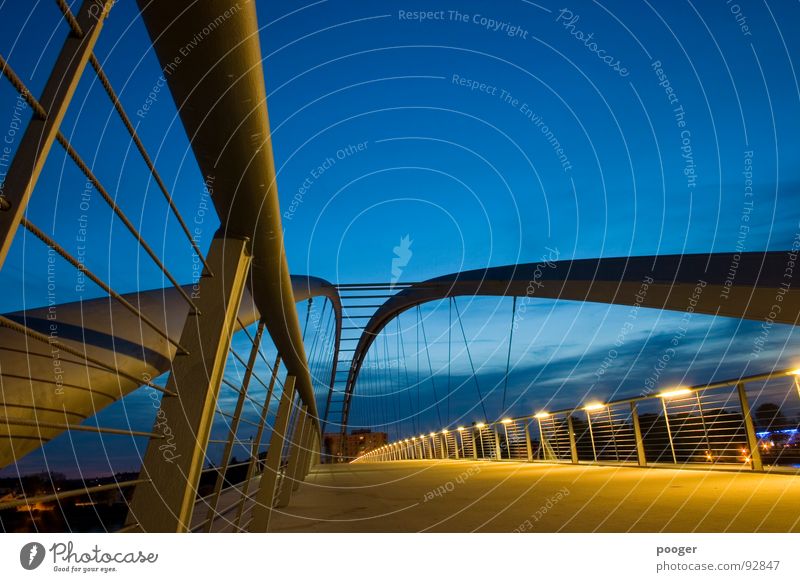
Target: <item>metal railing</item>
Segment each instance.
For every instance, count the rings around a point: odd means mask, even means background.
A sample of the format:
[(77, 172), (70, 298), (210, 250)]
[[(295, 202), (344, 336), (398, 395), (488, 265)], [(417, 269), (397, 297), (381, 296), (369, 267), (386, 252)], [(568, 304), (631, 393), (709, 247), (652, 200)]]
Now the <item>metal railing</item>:
[[(66, 499), (91, 504), (118, 494), (129, 514), (120, 531), (209, 531), (222, 529), (267, 531), (273, 507), (285, 505), (319, 454), (321, 436), (308, 366), (290, 287), (276, 291), (281, 300), (266, 314), (262, 305), (275, 299), (261, 294), (262, 314), (253, 309), (249, 320), (243, 322), (239, 307), (258, 269), (251, 269), (254, 256), (263, 264), (279, 264), (287, 281), (288, 273), (282, 248), (271, 254), (236, 232), (236, 227), (252, 234), (256, 229), (229, 218), (204, 254), (180, 211), (94, 51), (99, 35), (115, 0), (84, 0), (75, 14), (64, 0), (55, 0), (68, 32), (41, 95), (37, 98), (6, 57), (0, 55), (0, 72), (33, 112), (0, 187), (0, 269), (17, 237), (32, 235), (57, 260), (62, 260), (104, 293), (101, 299), (126, 311), (125, 325), (137, 330), (141, 352), (153, 351), (162, 364), (134, 362), (115, 347), (117, 315), (111, 316), (111, 346), (91, 346), (82, 323), (83, 340), (64, 340), (31, 324), (27, 312), (0, 315), (0, 328), (17, 335), (28, 356), (28, 372), (13, 377), (39, 389), (35, 358), (49, 358), (52, 349), (64, 354), (64, 365), (84, 370), (84, 382), (65, 386), (64, 411), (45, 407), (31, 394), (29, 405), (9, 401), (9, 360), (3, 360), (4, 389), (0, 419), (0, 445), (12, 462), (59, 436), (87, 433), (129, 438), (132, 446), (147, 438), (146, 452), (138, 479), (76, 480), (83, 484), (64, 489), (52, 482), (0, 502), (0, 511), (35, 512), (35, 505), (55, 503), (63, 515)], [(58, 143), (90, 185), (171, 287), (163, 290), (158, 318), (144, 308), (140, 293), (121, 294), (58, 241), (55, 233), (35, 224), (26, 212), (54, 143)], [(195, 286), (183, 286), (143, 235), (60, 127), (83, 77), (100, 84), (163, 198), (193, 258), (204, 269)], [(101, 426), (88, 420), (110, 402), (119, 401), (143, 385), (159, 393), (153, 431)], [(205, 78), (208, 68), (200, 60), (210, 57), (229, 94), (236, 92), (223, 68), (241, 66), (260, 75), (260, 60), (243, 64), (205, 53), (192, 55), (198, 61), (182, 64), (181, 75), (194, 71)], [(231, 2), (226, 15), (239, 20), (240, 30), (257, 30), (254, 7)], [(217, 3), (186, 10), (186, 17), (207, 23), (209, 12), (226, 6)], [(158, 25), (159, 12), (170, 11), (170, 1), (150, 4), (145, 20), (148, 26)], [(249, 338), (249, 356), (244, 358), (230, 346), (235, 336)], [(169, 312), (186, 310), (186, 318), (178, 330), (168, 328)], [(271, 339), (278, 354), (272, 365), (261, 350), (263, 339)], [(232, 410), (226, 410), (219, 399), (220, 391), (229, 389), (237, 396)], [(270, 148), (260, 180), (274, 180)], [(268, 125), (265, 131), (248, 131), (244, 148), (253, 149), (252, 134), (263, 134), (269, 146)], [(216, 423), (226, 427), (224, 438), (211, 438)], [(262, 378), (256, 370), (259, 359), (266, 365), (270, 378)], [(234, 380), (224, 377), (233, 365), (244, 372)], [(245, 449), (244, 461), (233, 460), (238, 449)], [(158, 336), (158, 341), (147, 346), (146, 334)], [(278, 216), (270, 231), (281, 232)], [(239, 90), (253, 90), (253, 83), (243, 83)], [(184, 33), (190, 38), (195, 34), (186, 23)], [(168, 75), (171, 90), (178, 75)], [(239, 102), (259, 102), (263, 100), (233, 98)], [(224, 196), (213, 197), (218, 210)], [(252, 335), (247, 327), (256, 323), (258, 327)], [(27, 343), (41, 345), (39, 354)], [(255, 421), (244, 417), (255, 410)], [(271, 324), (259, 318), (279, 318)], [(255, 118), (248, 105), (246, 118)], [(255, 398), (256, 386), (265, 393)], [(240, 207), (249, 201), (240, 195)], [(238, 208), (239, 215), (253, 214)]]
[(438, 431), (393, 442), (360, 456), (355, 462), (425, 459), (508, 460), (557, 463), (595, 463), (631, 466), (724, 467), (757, 471), (799, 468), (800, 461), (800, 369), (788, 369), (695, 386), (669, 388), (655, 394), (606, 402), (589, 402), (577, 408), (538, 412), (534, 414)]

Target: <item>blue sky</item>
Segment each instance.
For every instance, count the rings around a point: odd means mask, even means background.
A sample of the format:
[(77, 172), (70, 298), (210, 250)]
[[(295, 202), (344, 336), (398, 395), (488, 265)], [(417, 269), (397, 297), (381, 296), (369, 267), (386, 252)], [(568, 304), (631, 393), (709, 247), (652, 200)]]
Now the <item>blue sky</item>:
[[(787, 249), (799, 230), (800, 94), (795, 65), (800, 49), (792, 28), (800, 16), (796, 2), (739, 2), (739, 21), (730, 3), (652, 2), (338, 2), (261, 2), (257, 3), (287, 253), (293, 273), (309, 273), (336, 282), (389, 281), (394, 248), (405, 235), (414, 241), (400, 281), (414, 281), (466, 269), (536, 261), (551, 248), (563, 259), (677, 253), (773, 250)], [(511, 412), (526, 412), (553, 399), (565, 406), (583, 398), (588, 389), (600, 398), (635, 394), (680, 323), (680, 315), (654, 312), (640, 315), (621, 355), (598, 383), (592, 377), (627, 317), (627, 308), (545, 301), (529, 312), (512, 345)], [(121, 0), (112, 11), (96, 51), (185, 218), (197, 220), (203, 182), (167, 91), (157, 88), (161, 73), (133, 1)], [(191, 251), (94, 75), (85, 75), (63, 130), (180, 281), (191, 280)], [(35, 192), (28, 216), (74, 253), (78, 253), (79, 216), (89, 215), (87, 264), (120, 292), (168, 285), (94, 191), (87, 212), (79, 206), (86, 179), (56, 147)], [(696, 382), (796, 363), (799, 338), (790, 328), (774, 327), (765, 353), (755, 360), (749, 355), (760, 324), (696, 316), (663, 380)], [(39, 92), (67, 30), (52, 2), (38, 2), (30, 19), (22, 3), (0, 3), (0, 51), (35, 92)], [(461, 312), (486, 383), (492, 387), (505, 367), (511, 300), (464, 300)], [(0, 276), (6, 293), (6, 311), (44, 304), (46, 249), (30, 237), (19, 236)], [(398, 434), (414, 428), (438, 429), (439, 417), (430, 406), (412, 420), (387, 396), (387, 412), (354, 403), (354, 423), (388, 422)], [(429, 334), (442, 340), (432, 348), (433, 366), (447, 366), (447, 302), (423, 309)], [(475, 420), (474, 395), (463, 388), (451, 400), (451, 420)], [(16, 96), (8, 83), (0, 84), (0, 132), (10, 127)], [(71, 267), (59, 266), (59, 301), (77, 300)], [(201, 216), (201, 247), (206, 248), (218, 224), (212, 216)], [(451, 358), (451, 374), (468, 375), (469, 362), (460, 354)], [(416, 320), (413, 312), (400, 320), (410, 347)], [(753, 201), (748, 232), (739, 236), (746, 202)], [(752, 171), (752, 198), (745, 197), (746, 171)], [(502, 413), (493, 395), (488, 415)], [(412, 15), (417, 11), (433, 12), (424, 22)], [(430, 387), (422, 386), (423, 396), (433, 401)], [(137, 115), (154, 91), (149, 110)], [(102, 294), (89, 288), (83, 298)]]

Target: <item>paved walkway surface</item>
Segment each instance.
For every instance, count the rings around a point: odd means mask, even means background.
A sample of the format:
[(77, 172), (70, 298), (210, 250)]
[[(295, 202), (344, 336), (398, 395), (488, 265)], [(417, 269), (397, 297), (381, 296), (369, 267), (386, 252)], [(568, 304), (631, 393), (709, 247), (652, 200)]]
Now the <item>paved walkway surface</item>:
[(800, 476), (741, 472), (598, 466), (580, 466), (502, 462), (439, 460), (317, 466), (293, 496), (290, 506), (275, 511), (269, 531), (286, 532), (510, 532), (514, 531), (551, 532), (777, 532), (800, 531)]

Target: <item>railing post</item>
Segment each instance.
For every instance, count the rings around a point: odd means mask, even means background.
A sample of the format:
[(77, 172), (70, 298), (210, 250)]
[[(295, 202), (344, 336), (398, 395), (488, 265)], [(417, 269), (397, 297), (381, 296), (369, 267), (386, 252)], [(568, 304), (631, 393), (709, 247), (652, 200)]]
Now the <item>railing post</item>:
[(216, 236), (212, 243), (207, 261), (215, 276), (201, 278), (195, 302), (202, 315), (190, 315), (185, 323), (180, 342), (190, 354), (174, 357), (167, 388), (178, 396), (162, 398), (153, 432), (160, 433), (170, 430), (170, 439), (150, 439), (140, 475), (151, 482), (136, 488), (131, 501), (127, 524), (138, 523), (143, 532), (185, 532), (189, 529), (221, 382), (251, 260), (245, 240)]
[(592, 448), (594, 462), (597, 462), (597, 455), (595, 443), (593, 434), (593, 430), (591, 418), (591, 411), (587, 410), (586, 415), (589, 432), (590, 437), (590, 441)]
[(632, 401), (630, 404), (633, 427), (637, 453), (637, 461), (639, 466), (644, 467), (647, 465), (646, 456), (641, 428), (638, 413), (638, 409), (636, 401)]
[(224, 448), (220, 469), (217, 475), (213, 492), (208, 502), (208, 511), (204, 528), (206, 532), (211, 532), (219, 499), (224, 483), (240, 422), (241, 415), (256, 361), (264, 328), (264, 323), (262, 319), (258, 325), (249, 356), (246, 369), (238, 396), (229, 430), (229, 435)]
[(527, 421), (524, 426), (524, 432), (526, 441), (526, 445), (527, 459), (531, 463), (533, 460), (532, 448), (530, 435), (529, 424)]
[(115, 0), (84, 0), (75, 18), (83, 33), (81, 37), (71, 31), (65, 40), (38, 102), (46, 114), (44, 119), (35, 111), (28, 125), (2, 185), (0, 204), (0, 266), (2, 266), (12, 244), (31, 195), (43, 168), (53, 143), (57, 137), (61, 124), (97, 41), (105, 19)]
[(265, 467), (262, 473), (253, 511), (253, 518), (248, 528), (250, 532), (267, 532), (274, 506), (276, 486), (279, 475), (282, 454), (288, 428), (290, 415), (295, 395), (295, 377), (290, 375), (285, 379), (267, 454)]
[(312, 461), (313, 450), (315, 437), (317, 433), (316, 426), (313, 422), (307, 422), (306, 427), (305, 436), (303, 440), (303, 446), (300, 453), (299, 467), (300, 473), (299, 478), (293, 483), (293, 491), (297, 490), (300, 484), (307, 476), (310, 470), (310, 466)]
[(755, 471), (763, 471), (763, 465), (758, 444), (758, 438), (756, 434), (753, 422), (748, 398), (746, 392), (746, 384), (740, 381), (737, 385), (737, 390), (740, 402), (748, 446), (750, 450), (751, 462), (752, 469)]
[(678, 465), (677, 464), (677, 460), (670, 423), (669, 422), (668, 411), (665, 399), (661, 398), (663, 412), (668, 440), (674, 464)]
[(248, 468), (247, 475), (238, 508), (235, 524), (237, 532), (241, 530), (240, 524), (244, 511), (245, 504), (249, 494), (250, 482), (255, 475), (256, 469), (259, 461), (258, 455), (263, 435), (264, 428), (269, 411), (269, 407), (279, 371), (281, 359), (279, 354), (275, 360), (267, 392), (265, 396), (264, 402), (259, 423), (253, 443), (253, 450)]
[(573, 423), (573, 419), (571, 413), (567, 417), (568, 430), (570, 446), (571, 458), (571, 462), (576, 465), (579, 462), (574, 428)]
[(281, 484), (277, 500), (276, 507), (284, 507), (288, 505), (290, 501), (292, 492), (295, 488), (295, 482), (299, 485), (300, 469), (299, 471), (300, 459), (304, 445), (304, 438), (307, 428), (307, 406), (303, 405), (298, 411), (299, 417), (295, 420), (295, 424), (292, 439), (290, 446), (289, 459)]

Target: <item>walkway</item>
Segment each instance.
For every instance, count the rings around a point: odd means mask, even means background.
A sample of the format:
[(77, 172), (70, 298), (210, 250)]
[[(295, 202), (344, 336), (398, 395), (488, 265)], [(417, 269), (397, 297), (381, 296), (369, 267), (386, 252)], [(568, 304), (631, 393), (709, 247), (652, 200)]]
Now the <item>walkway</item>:
[(480, 461), (401, 461), (317, 466), (295, 494), (289, 507), (276, 511), (269, 531), (288, 532), (508, 532), (519, 530), (542, 532), (687, 532), (775, 532), (800, 531), (800, 480), (797, 476), (657, 468), (559, 465)]

